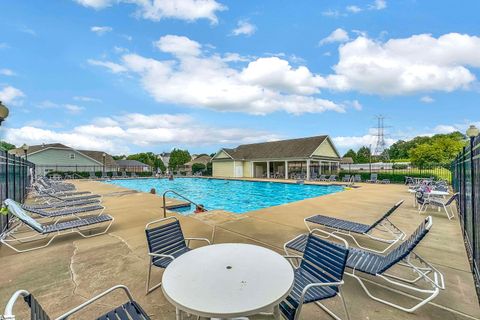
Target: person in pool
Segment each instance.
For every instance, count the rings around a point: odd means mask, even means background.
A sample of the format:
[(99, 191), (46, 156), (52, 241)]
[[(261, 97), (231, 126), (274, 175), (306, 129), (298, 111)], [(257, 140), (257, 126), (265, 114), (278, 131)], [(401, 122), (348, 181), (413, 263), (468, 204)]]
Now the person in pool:
[(205, 208), (203, 204), (198, 204), (196, 207), (195, 211), (193, 212), (195, 213), (199, 213), (207, 211)]

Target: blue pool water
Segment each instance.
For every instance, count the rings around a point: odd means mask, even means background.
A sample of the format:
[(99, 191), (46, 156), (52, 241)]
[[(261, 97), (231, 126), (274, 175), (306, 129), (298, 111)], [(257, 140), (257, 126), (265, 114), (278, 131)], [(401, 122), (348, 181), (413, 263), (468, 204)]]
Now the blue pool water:
[[(259, 182), (217, 179), (193, 178), (177, 178), (172, 181), (165, 179), (155, 179), (136, 179), (114, 180), (106, 181), (108, 183), (143, 192), (149, 192), (152, 188), (156, 188), (157, 194), (161, 195), (167, 190), (173, 190), (195, 202), (204, 205), (208, 210), (219, 209), (237, 213), (242, 213), (263, 208), (274, 206), (342, 191), (343, 186), (326, 186), (294, 184), (271, 182)], [(179, 210), (183, 213), (190, 213), (196, 208), (188, 208), (190, 209)], [(168, 194), (167, 197), (175, 198), (174, 194)]]

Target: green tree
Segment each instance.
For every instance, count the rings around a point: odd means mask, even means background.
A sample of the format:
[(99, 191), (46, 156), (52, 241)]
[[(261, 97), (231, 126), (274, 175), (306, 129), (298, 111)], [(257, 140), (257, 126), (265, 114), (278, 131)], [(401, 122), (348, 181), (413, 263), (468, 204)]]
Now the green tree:
[(173, 149), (170, 155), (169, 164), (168, 162), (168, 167), (174, 171), (178, 169), (178, 166), (182, 165), (190, 161), (191, 157), (188, 151), (189, 150)]
[(127, 156), (127, 160), (136, 160), (148, 165), (149, 165), (155, 170), (159, 169), (163, 172), (165, 172), (165, 166), (162, 161), (161, 159), (157, 158), (157, 156), (152, 152), (148, 152), (144, 153), (140, 153)]
[(460, 134), (454, 134), (442, 135), (435, 135), (426, 143), (420, 144), (411, 149), (409, 152), (410, 159), (413, 164), (421, 167), (430, 164), (435, 164), (444, 163), (452, 161), (455, 157), (462, 149), (465, 144), (464, 136)]
[(124, 155), (115, 155), (111, 157), (115, 160), (121, 160), (127, 157)]
[(346, 158), (344, 157), (349, 157), (353, 159), (354, 163), (355, 163), (357, 155), (355, 151), (353, 149), (349, 149), (344, 155), (343, 157)]
[(355, 163), (369, 163), (371, 155), (371, 151), (369, 147), (363, 146), (357, 151), (356, 156)]
[(16, 146), (7, 142), (3, 141), (0, 141), (0, 149), (7, 151), (11, 150), (16, 148)]
[(203, 172), (206, 170), (206, 166), (204, 164), (200, 163), (194, 163), (192, 166), (192, 173)]

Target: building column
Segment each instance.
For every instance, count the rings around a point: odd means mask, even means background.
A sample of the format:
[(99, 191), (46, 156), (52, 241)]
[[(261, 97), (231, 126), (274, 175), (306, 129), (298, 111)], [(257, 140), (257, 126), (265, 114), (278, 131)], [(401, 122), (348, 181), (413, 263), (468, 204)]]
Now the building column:
[(285, 177), (283, 178), (288, 179), (288, 161), (285, 161)]
[(331, 176), (332, 172), (332, 164), (331, 166), (332, 162), (329, 162), (329, 172)]
[(267, 178), (270, 178), (270, 161), (267, 161)]
[(311, 176), (310, 170), (311, 160), (309, 159), (306, 161), (307, 165), (307, 172), (306, 179), (309, 180), (310, 180), (310, 176)]

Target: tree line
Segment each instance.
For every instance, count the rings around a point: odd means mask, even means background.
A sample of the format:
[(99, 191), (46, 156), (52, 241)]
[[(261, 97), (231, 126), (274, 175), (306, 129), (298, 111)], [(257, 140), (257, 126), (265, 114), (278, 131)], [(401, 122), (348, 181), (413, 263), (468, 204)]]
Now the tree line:
[(430, 137), (426, 136), (419, 136), (407, 141), (403, 140), (399, 140), (386, 149), (382, 155), (377, 155), (373, 156), (369, 147), (363, 146), (356, 151), (349, 149), (344, 155), (344, 157), (351, 157), (355, 163), (367, 163), (371, 161), (385, 161), (387, 159), (400, 162), (410, 162), (415, 165), (421, 166), (451, 162), (467, 143), (466, 137), (460, 131), (447, 134), (437, 134)]

